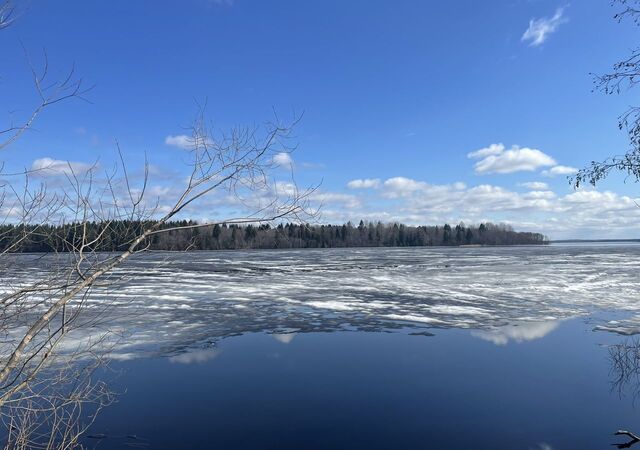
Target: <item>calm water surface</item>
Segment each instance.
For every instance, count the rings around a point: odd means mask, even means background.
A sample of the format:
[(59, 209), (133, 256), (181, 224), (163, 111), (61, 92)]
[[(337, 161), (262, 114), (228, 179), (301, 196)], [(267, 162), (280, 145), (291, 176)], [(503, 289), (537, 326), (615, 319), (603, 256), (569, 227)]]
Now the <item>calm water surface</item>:
[[(104, 411), (93, 429), (110, 436), (99, 443), (98, 448), (120, 448), (128, 442), (161, 449), (189, 448), (194, 449), (350, 449), (355, 448), (378, 449), (604, 449), (626, 440), (611, 436), (617, 428), (640, 429), (640, 411), (634, 408), (633, 385), (615, 386), (607, 345), (622, 341), (615, 335), (591, 332), (581, 320), (568, 320), (536, 339), (497, 344), (466, 330), (445, 330), (431, 337), (406, 333), (344, 332), (280, 336), (253, 334), (226, 339), (213, 349), (178, 358), (135, 360), (116, 366), (126, 371), (114, 386), (127, 391), (117, 403)], [(124, 437), (132, 433), (139, 437), (138, 441)]]
[[(627, 351), (640, 325), (640, 245), (594, 245), (463, 249), (369, 249), (172, 254), (154, 254), (132, 262), (122, 270), (117, 292), (97, 292), (91, 302), (110, 301), (119, 315), (111, 325), (125, 336), (114, 347), (112, 367), (119, 373), (111, 386), (122, 393), (118, 403), (104, 410), (93, 427), (94, 438), (86, 437), (86, 445), (99, 448), (218, 449), (605, 449), (626, 439), (612, 435), (620, 427), (640, 433), (640, 412), (634, 402), (640, 381), (630, 370), (640, 362)], [(24, 261), (25, 273), (33, 269)]]

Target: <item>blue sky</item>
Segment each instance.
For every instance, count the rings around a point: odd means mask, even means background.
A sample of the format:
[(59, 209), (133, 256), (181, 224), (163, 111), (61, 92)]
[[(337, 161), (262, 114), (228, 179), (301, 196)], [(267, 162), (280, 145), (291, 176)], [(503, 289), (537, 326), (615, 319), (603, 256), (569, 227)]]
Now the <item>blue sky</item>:
[[(614, 97), (592, 92), (591, 72), (604, 72), (636, 44), (639, 29), (631, 23), (616, 24), (609, 1), (563, 2), (540, 0), (434, 2), (430, 1), (286, 1), (218, 0), (100, 2), (32, 0), (22, 11), (18, 21), (1, 35), (0, 95), (3, 119), (26, 112), (35, 99), (21, 42), (36, 63), (44, 46), (49, 57), (52, 76), (61, 75), (74, 63), (78, 74), (94, 88), (88, 96), (92, 103), (73, 101), (56, 105), (38, 118), (35, 128), (9, 149), (5, 157), (8, 167), (30, 167), (49, 160), (87, 164), (98, 160), (105, 165), (115, 157), (113, 140), (117, 139), (131, 164), (140, 164), (145, 150), (155, 168), (169, 173), (184, 160), (184, 150), (166, 143), (182, 134), (196, 112), (196, 101), (208, 100), (207, 114), (220, 129), (270, 120), (274, 108), (282, 118), (305, 112), (295, 131), (298, 148), (292, 156), (296, 179), (301, 186), (323, 182), (315, 198), (323, 203), (321, 222), (376, 220), (424, 224), (491, 221), (512, 223), (517, 229), (540, 231), (552, 237), (640, 237), (640, 214), (635, 202), (639, 187), (615, 176), (594, 190), (572, 191), (563, 173), (627, 149), (625, 136), (617, 129), (616, 118), (636, 99), (633, 91)], [(192, 213), (199, 219), (216, 218), (226, 210), (219, 204)], [(155, 185), (159, 193), (166, 182), (159, 178)]]

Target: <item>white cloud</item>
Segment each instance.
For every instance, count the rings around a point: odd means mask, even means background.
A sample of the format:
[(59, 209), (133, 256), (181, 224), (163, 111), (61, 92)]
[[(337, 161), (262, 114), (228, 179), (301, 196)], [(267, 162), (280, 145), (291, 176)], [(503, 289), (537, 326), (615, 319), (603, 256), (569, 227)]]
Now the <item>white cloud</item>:
[(510, 150), (505, 150), (504, 144), (493, 144), (490, 146), (470, 153), (466, 156), (473, 159), (479, 159), (474, 166), (476, 173), (481, 174), (499, 173), (502, 174), (511, 173), (519, 171), (533, 171), (541, 167), (550, 166), (557, 164), (553, 158), (539, 150), (525, 147), (513, 146)]
[(200, 137), (196, 139), (192, 136), (181, 134), (183, 135), (168, 135), (164, 141), (166, 145), (175, 147), (180, 148), (186, 150), (192, 150), (198, 147), (207, 146), (211, 146), (214, 142), (208, 138)]
[(535, 47), (540, 45), (546, 41), (550, 35), (556, 31), (562, 23), (567, 22), (567, 19), (563, 17), (564, 8), (558, 8), (552, 17), (545, 17), (537, 19), (530, 19), (528, 28), (521, 37), (521, 41), (529, 41), (529, 45)]
[(400, 176), (387, 179), (383, 184), (385, 191), (385, 195), (390, 198), (406, 196), (414, 192), (424, 190), (430, 186), (427, 183)]
[(165, 144), (167, 145), (176, 147), (184, 149), (188, 149), (193, 148), (193, 143), (194, 143), (193, 139), (189, 136), (185, 135), (170, 135), (165, 138)]
[(467, 156), (474, 159), (483, 158), (493, 155), (497, 155), (504, 152), (505, 148), (503, 144), (499, 143), (500, 144), (492, 144), (488, 147), (480, 149), (476, 151), (469, 153)]
[(637, 207), (636, 201), (628, 196), (620, 196), (610, 191), (606, 191), (602, 192), (594, 190), (580, 190), (567, 195), (563, 197), (563, 201), (564, 205), (598, 205), (598, 210), (602, 211), (607, 210), (612, 210), (625, 209), (633, 206)]
[(293, 164), (293, 160), (291, 157), (290, 153), (286, 152), (282, 152), (275, 154), (272, 160), (275, 165), (280, 166), (284, 166), (291, 167)]
[[(341, 193), (316, 190), (312, 192), (305, 198), (311, 202), (311, 208), (317, 208), (321, 203), (323, 207), (321, 212), (324, 213), (324, 206), (328, 205), (329, 208), (338, 206), (343, 210), (354, 210), (362, 207), (362, 203), (358, 197), (354, 195)], [(294, 183), (287, 181), (276, 181), (273, 186), (273, 194), (279, 196), (294, 196), (300, 194), (297, 187)]]
[(298, 190), (297, 186), (293, 183), (288, 181), (275, 181), (273, 188), (276, 195), (282, 195), (293, 196), (297, 194)]
[(58, 160), (47, 157), (44, 157), (33, 161), (31, 168), (35, 175), (44, 176), (67, 175), (75, 174), (78, 175), (85, 173), (90, 170), (93, 166), (85, 163), (62, 160)]
[[(461, 182), (446, 184), (436, 184), (403, 176), (397, 176), (375, 182), (364, 182), (371, 179), (362, 178), (354, 185), (369, 185), (378, 187), (370, 190), (354, 189), (343, 192), (314, 191), (308, 196), (310, 211), (321, 205), (320, 220), (325, 223), (342, 223), (350, 220), (355, 224), (361, 219), (366, 221), (401, 222), (414, 225), (456, 223), (478, 224), (482, 222), (508, 223), (518, 230), (541, 232), (555, 239), (578, 237), (640, 237), (640, 209), (637, 205), (638, 199), (608, 191), (585, 189), (566, 193), (561, 191), (553, 192), (545, 183), (533, 181), (523, 184), (526, 189), (519, 187), (509, 188), (488, 183), (468, 186)], [(197, 220), (204, 209), (211, 218), (223, 214), (241, 215), (256, 203), (262, 205), (270, 203), (277, 194), (282, 199), (289, 195), (296, 195), (296, 186), (290, 182), (279, 181), (270, 186), (264, 195), (256, 197), (253, 193), (243, 202), (233, 196), (217, 195), (195, 206), (189, 213)], [(168, 203), (176, 195), (153, 184), (147, 190), (162, 199), (163, 203)]]
[(525, 187), (532, 190), (548, 190), (549, 188), (548, 184), (543, 182), (525, 182), (523, 183), (519, 183), (519, 186)]
[(380, 179), (354, 179), (347, 183), (348, 188), (353, 189), (357, 189), (378, 188), (380, 185)]
[(547, 190), (533, 190), (523, 195), (524, 198), (533, 199), (552, 199), (556, 197), (556, 195), (554, 192)]
[(466, 184), (462, 182), (456, 182), (452, 185), (454, 189), (461, 190), (466, 189)]
[(557, 165), (548, 170), (545, 170), (541, 172), (542, 175), (548, 177), (553, 177), (559, 175), (571, 175), (577, 173), (578, 169), (573, 167), (560, 165)]
[(640, 237), (640, 207), (636, 206), (637, 199), (607, 191), (583, 190), (562, 194), (554, 192), (544, 183), (529, 184), (530, 191), (516, 192), (500, 186), (485, 184), (467, 187), (463, 183), (441, 184), (431, 184), (424, 181), (398, 176), (382, 181), (373, 198), (368, 193), (365, 203), (356, 190), (353, 196), (329, 193), (321, 197), (323, 202), (322, 219), (332, 223), (349, 221), (356, 222), (361, 219), (368, 220), (396, 221), (415, 225), (465, 222), (471, 224), (490, 222), (511, 224), (517, 230), (540, 232), (556, 239), (575, 237)]
[(516, 193), (498, 186), (483, 184), (469, 189), (463, 194), (458, 202), (458, 207), (468, 211), (477, 213), (483, 211), (487, 211), (510, 210), (519, 209), (525, 206), (521, 197)]

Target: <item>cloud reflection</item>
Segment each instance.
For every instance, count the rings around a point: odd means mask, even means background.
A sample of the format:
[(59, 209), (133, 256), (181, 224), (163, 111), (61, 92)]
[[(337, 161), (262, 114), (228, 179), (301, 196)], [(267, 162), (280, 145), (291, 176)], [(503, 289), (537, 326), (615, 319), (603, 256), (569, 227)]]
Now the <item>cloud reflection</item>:
[(548, 444), (543, 442), (544, 443), (540, 443), (536, 446), (532, 448), (529, 449), (531, 450), (553, 450), (553, 447)]
[(518, 343), (540, 339), (548, 334), (559, 326), (560, 321), (551, 321), (547, 322), (532, 322), (528, 323), (512, 324), (486, 331), (472, 331), (472, 336), (491, 342), (496, 345), (505, 345), (511, 341)]
[(295, 333), (275, 333), (271, 334), (276, 340), (284, 344), (288, 344), (293, 340), (296, 335)]
[(203, 363), (212, 360), (220, 354), (220, 350), (214, 348), (212, 349), (200, 349), (189, 351), (188, 352), (172, 356), (168, 358), (170, 362), (175, 363), (184, 364)]

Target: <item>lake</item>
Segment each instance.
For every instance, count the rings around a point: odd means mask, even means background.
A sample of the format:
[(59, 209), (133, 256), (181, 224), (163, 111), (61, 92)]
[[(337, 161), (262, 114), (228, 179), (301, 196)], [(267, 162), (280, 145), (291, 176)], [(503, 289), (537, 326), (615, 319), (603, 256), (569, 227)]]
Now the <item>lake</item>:
[[(172, 253), (151, 253), (135, 259), (119, 270), (110, 289), (98, 288), (88, 303), (97, 307), (108, 302), (113, 315), (108, 327), (115, 332), (110, 368), (116, 370), (110, 386), (121, 393), (117, 403), (103, 410), (83, 443), (101, 449), (133, 447), (167, 449), (469, 449), (604, 449), (629, 440), (612, 434), (621, 427), (640, 434), (640, 413), (635, 402), (640, 389), (640, 345), (632, 337), (640, 328), (640, 244), (609, 244), (482, 248), (392, 248)], [(15, 271), (32, 274), (37, 260), (22, 255)], [(75, 335), (78, 341), (97, 329)]]

